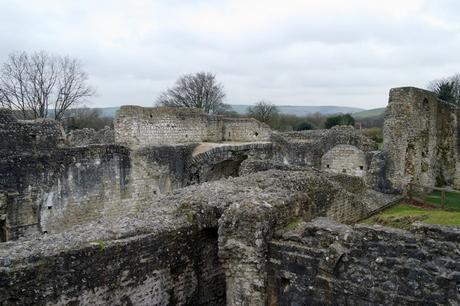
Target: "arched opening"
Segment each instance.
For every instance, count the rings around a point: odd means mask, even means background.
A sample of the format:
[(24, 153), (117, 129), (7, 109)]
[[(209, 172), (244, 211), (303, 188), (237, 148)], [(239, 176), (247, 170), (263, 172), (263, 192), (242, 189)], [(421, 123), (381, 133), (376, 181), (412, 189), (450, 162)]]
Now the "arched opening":
[(235, 177), (239, 176), (239, 171), (241, 163), (248, 157), (246, 156), (241, 156), (234, 159), (225, 160), (210, 166), (203, 172), (200, 178), (201, 183), (202, 182), (219, 180), (219, 179), (231, 177)]

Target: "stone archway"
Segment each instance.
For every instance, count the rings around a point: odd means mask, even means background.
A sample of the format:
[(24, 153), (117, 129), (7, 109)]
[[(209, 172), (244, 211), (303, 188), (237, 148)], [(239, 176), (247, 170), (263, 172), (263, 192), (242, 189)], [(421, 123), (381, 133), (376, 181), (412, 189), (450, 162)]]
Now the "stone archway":
[(218, 180), (224, 178), (239, 176), (240, 167), (242, 162), (247, 159), (269, 159), (272, 155), (272, 147), (271, 143), (246, 143), (248, 144), (230, 145), (219, 145), (205, 151), (197, 154), (188, 162), (187, 171), (190, 183), (199, 183)]

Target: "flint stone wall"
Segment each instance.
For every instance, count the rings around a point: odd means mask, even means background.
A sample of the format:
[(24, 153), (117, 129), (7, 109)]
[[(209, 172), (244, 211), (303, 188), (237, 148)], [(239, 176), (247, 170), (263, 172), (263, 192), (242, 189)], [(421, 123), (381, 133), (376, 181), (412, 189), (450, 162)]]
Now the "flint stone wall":
[(176, 146), (146, 147), (133, 153), (128, 148), (116, 145), (104, 145), (56, 149), (41, 154), (13, 154), (0, 160), (0, 211), (3, 221), (0, 227), (0, 235), (2, 241), (15, 239), (37, 232), (59, 232), (90, 220), (96, 220), (101, 217), (130, 211), (138, 205), (159, 195), (184, 186), (188, 184), (188, 176), (186, 172), (186, 165), (195, 146), (195, 144)]
[(4, 109), (0, 109), (0, 154), (8, 155), (12, 151), (27, 152), (53, 149), (65, 143), (65, 136), (64, 131), (59, 122), (49, 119), (27, 120), (17, 120), (14, 116), (11, 111)]
[(330, 216), (340, 221), (350, 221), (350, 215), (340, 213), (347, 209), (354, 217), (358, 213), (365, 214), (368, 200), (379, 201), (374, 195), (369, 195), (359, 180), (348, 182), (332, 179), (316, 171), (272, 171), (255, 174), (187, 187), (138, 205), (135, 210), (114, 216), (103, 216), (98, 220), (76, 226), (68, 231), (3, 243), (0, 248), (0, 302), (6, 305), (23, 304), (33, 304), (37, 305), (73, 303), (83, 305), (108, 304), (159, 305), (171, 304), (182, 305), (241, 305), (263, 304), (266, 299), (266, 281), (267, 245), (275, 231), (292, 221), (309, 220), (315, 216)]
[(67, 141), (69, 145), (76, 146), (85, 146), (93, 144), (111, 144), (115, 143), (115, 139), (114, 130), (108, 126), (102, 129), (97, 131), (91, 128), (87, 128), (74, 130), (70, 131), (67, 136)]
[(143, 235), (109, 241), (100, 240), (84, 243), (78, 248), (47, 257), (39, 256), (32, 256), (26, 270), (18, 266), (0, 268), (0, 304), (5, 305), (143, 305), (225, 305), (225, 281), (223, 271), (217, 257), (217, 234), (215, 230), (197, 230), (190, 226), (184, 226), (174, 231)]
[(187, 164), (187, 174), (191, 183), (199, 183), (217, 180), (223, 178), (239, 176), (242, 172), (240, 171), (242, 163), (246, 161), (267, 161), (271, 160), (273, 155), (272, 144), (270, 143), (249, 143), (245, 144), (235, 144), (222, 146), (213, 148), (205, 152), (193, 156)]
[(272, 135), (271, 139), (275, 147), (275, 159), (277, 162), (302, 166), (308, 166), (321, 169), (321, 160), (324, 154), (333, 148), (338, 145), (352, 145), (365, 152), (371, 151), (377, 149), (377, 145), (370, 139), (350, 126), (337, 126), (330, 129), (282, 133)]
[(286, 233), (269, 242), (268, 279), (268, 305), (455, 305), (460, 303), (460, 257), (459, 253), (460, 233), (459, 229), (418, 224), (409, 232), (376, 226), (359, 225), (352, 227), (335, 223), (325, 219), (319, 219), (309, 223), (299, 224), (297, 228)]
[(321, 170), (324, 171), (334, 173), (345, 173), (351, 175), (360, 177), (364, 176), (366, 172), (368, 167), (368, 162), (365, 153), (354, 146), (348, 145), (338, 145), (333, 148), (325, 153), (322, 158), (321, 163)]
[(389, 103), (385, 113), (385, 119), (383, 131), (384, 135), (384, 151), (387, 155), (388, 161), (387, 178), (393, 189), (401, 191), (405, 190), (410, 182), (429, 186), (442, 185), (453, 185), (456, 175), (456, 167), (458, 156), (457, 139), (458, 127), (457, 110), (455, 106), (443, 101), (439, 100), (433, 92), (411, 87), (390, 89)]
[(255, 119), (251, 118), (223, 118), (223, 125), (222, 138), (224, 141), (245, 142), (250, 142), (265, 141), (269, 140), (271, 133), (271, 129), (265, 124), (260, 122)]
[(117, 143), (125, 144), (130, 147), (138, 147), (148, 145), (154, 145), (184, 143), (209, 142), (234, 141), (242, 142), (253, 141), (265, 141), (269, 139), (270, 129), (268, 126), (252, 119), (231, 119), (218, 116), (205, 114), (202, 110), (186, 108), (174, 108), (164, 107), (146, 108), (138, 106), (122, 106), (117, 113), (114, 123), (115, 129), (115, 139)]
[(4, 194), (5, 200), (6, 214), (5, 218), (6, 240), (14, 239), (35, 232), (49, 231), (57, 226), (56, 222), (63, 224), (77, 224), (87, 218), (94, 218), (103, 213), (104, 207), (112, 205), (116, 198), (126, 197), (126, 186), (129, 173), (129, 155), (126, 148), (113, 146), (107, 147), (95, 147), (68, 149), (64, 148), (51, 150), (46, 154), (16, 154), (3, 158), (0, 162), (0, 194)]

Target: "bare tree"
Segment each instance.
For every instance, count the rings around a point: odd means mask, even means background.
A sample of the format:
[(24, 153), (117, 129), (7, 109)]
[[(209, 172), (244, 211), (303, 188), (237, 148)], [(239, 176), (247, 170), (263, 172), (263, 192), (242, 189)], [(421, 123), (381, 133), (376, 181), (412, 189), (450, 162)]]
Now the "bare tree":
[(87, 75), (82, 69), (80, 62), (76, 59), (65, 57), (54, 56), (42, 51), (29, 55), (25, 52), (10, 54), (7, 60), (0, 69), (0, 106), (19, 111), (22, 118), (44, 118), (49, 116), (50, 108), (54, 109), (51, 115), (57, 120), (61, 120), (66, 112), (72, 107), (83, 101), (94, 94), (94, 90), (87, 84)]
[(206, 72), (200, 72), (193, 74), (188, 74), (181, 77), (177, 80), (174, 86), (161, 94), (156, 101), (156, 105), (176, 107), (201, 108), (207, 113), (218, 113), (227, 108), (223, 101), (225, 97), (224, 89), (222, 84), (217, 82), (214, 74)]
[(457, 74), (447, 78), (438, 79), (431, 82), (428, 86), (429, 89), (438, 94), (439, 98), (448, 102), (454, 103), (455, 104), (460, 105), (460, 74)]
[(277, 119), (279, 112), (277, 106), (269, 102), (265, 101), (259, 101), (253, 106), (248, 107), (248, 111), (247, 111), (249, 116), (258, 120), (265, 123), (269, 124), (273, 123), (273, 121)]

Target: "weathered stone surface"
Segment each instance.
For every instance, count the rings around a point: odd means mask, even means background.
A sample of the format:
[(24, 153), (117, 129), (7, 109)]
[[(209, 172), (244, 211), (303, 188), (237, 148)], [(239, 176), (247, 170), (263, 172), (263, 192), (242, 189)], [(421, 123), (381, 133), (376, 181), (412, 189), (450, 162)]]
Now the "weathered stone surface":
[(14, 118), (3, 116), (0, 120), (0, 155), (9, 155), (12, 151), (25, 152), (34, 152), (42, 150), (49, 150), (65, 144), (65, 135), (62, 126), (56, 121), (48, 119), (30, 120), (17, 120)]
[(386, 175), (394, 190), (404, 191), (410, 182), (429, 186), (440, 185), (453, 185), (458, 155), (456, 144), (456, 138), (458, 126), (456, 110), (454, 106), (438, 99), (435, 93), (411, 87), (402, 88), (395, 88), (390, 91), (389, 103), (385, 114), (384, 131), (384, 151), (388, 158)]
[(187, 164), (187, 172), (191, 183), (198, 183), (217, 180), (223, 178), (240, 176), (241, 172), (240, 170), (243, 162), (252, 161), (268, 161), (272, 159), (273, 155), (273, 148), (271, 143), (267, 142), (259, 142), (257, 143), (253, 143), (229, 144), (212, 148), (202, 153), (194, 155)]
[[(39, 305), (46, 302), (77, 301), (83, 305), (91, 305), (95, 302), (108, 303), (119, 303), (128, 298), (134, 304), (160, 303), (173, 304), (201, 303), (200, 298), (210, 301), (202, 304), (221, 305), (226, 298), (230, 301), (247, 300), (260, 301), (264, 296), (264, 274), (258, 274), (264, 269), (268, 240), (277, 228), (282, 227), (292, 220), (309, 220), (314, 216), (330, 216), (344, 222), (350, 216), (337, 214), (337, 206), (355, 213), (355, 205), (365, 206), (364, 200), (368, 195), (362, 192), (349, 193), (337, 182), (315, 171), (292, 172), (271, 170), (243, 177), (226, 179), (176, 190), (172, 194), (158, 196), (150, 202), (139, 202), (127, 212), (102, 216), (97, 220), (75, 226), (67, 231), (39, 236), (33, 235), (15, 241), (3, 243), (0, 248), (0, 284), (0, 301), (7, 303), (21, 303), (32, 302)], [(239, 290), (229, 292), (228, 288), (242, 288), (238, 284), (247, 277), (245, 283), (251, 290), (244, 292), (247, 297), (238, 297)], [(222, 273), (228, 276), (226, 282), (226, 297), (223, 296)], [(211, 245), (218, 245), (220, 265), (215, 256), (216, 249)], [(212, 258), (209, 268), (205, 263)], [(207, 269), (206, 273), (195, 269)], [(159, 288), (149, 291), (145, 288)], [(218, 228), (219, 237), (215, 232)]]
[[(266, 126), (253, 120), (224, 118), (183, 109), (123, 107), (115, 124), (117, 141), (126, 145), (87, 145), (93, 142), (103, 142), (91, 132), (81, 131), (70, 137), (74, 147), (66, 147), (60, 125), (53, 121), (17, 121), (10, 111), (0, 110), (0, 133), (13, 140), (0, 140), (0, 241), (19, 239), (0, 244), (0, 305), (46, 304), (99, 305), (282, 305), (459, 304), (459, 230), (415, 224), (410, 232), (365, 226), (350, 227), (323, 219), (306, 224), (318, 215), (343, 223), (354, 223), (396, 200), (400, 196), (378, 192), (400, 193), (410, 177), (415, 181), (430, 184), (450, 184), (459, 180), (460, 174), (455, 172), (458, 147), (456, 109), (435, 100), (426, 92), (410, 88), (392, 90), (385, 132), (385, 150), (376, 152), (374, 143), (350, 127), (336, 127), (330, 130), (273, 134), (268, 142), (271, 132)], [(251, 141), (251, 143), (199, 143), (203, 141)], [(401, 162), (405, 166), (400, 174), (396, 168)], [(423, 123), (413, 123), (421, 118), (429, 120)]]
[(418, 224), (412, 232), (398, 230), (376, 226), (367, 226), (361, 225), (353, 227), (338, 224), (325, 219), (318, 219), (313, 222), (300, 224), (296, 229), (276, 238), (269, 243), (268, 279), (268, 305), (457, 305), (460, 301), (459, 285), (460, 243), (460, 230), (451, 228)]
[(271, 131), (268, 126), (253, 119), (242, 118), (242, 119), (225, 118), (220, 116), (205, 114), (202, 110), (186, 108), (174, 108), (162, 107), (148, 108), (136, 106), (122, 106), (118, 112), (114, 123), (115, 127), (115, 138), (117, 143), (121, 143), (133, 148), (146, 145), (172, 144), (179, 143), (215, 142), (228, 141), (238, 141), (242, 142), (253, 141), (266, 141), (270, 138)]
[(337, 126), (327, 130), (316, 130), (296, 132), (290, 132), (272, 135), (272, 141), (274, 144), (276, 153), (275, 157), (278, 162), (297, 165), (305, 165), (321, 169), (321, 160), (324, 154), (333, 148), (338, 145), (352, 145), (365, 152), (371, 151), (377, 149), (376, 144), (370, 139), (357, 130), (350, 126)]
[(85, 146), (93, 144), (115, 144), (115, 139), (114, 130), (108, 126), (102, 129), (97, 131), (93, 129), (89, 128), (74, 130), (70, 131), (67, 136), (67, 141), (69, 145), (76, 146)]
[(337, 173), (345, 173), (350, 175), (357, 176), (361, 177), (365, 175), (368, 166), (365, 153), (361, 150), (354, 146), (348, 145), (337, 145), (323, 155), (321, 162), (321, 170), (326, 172)]

